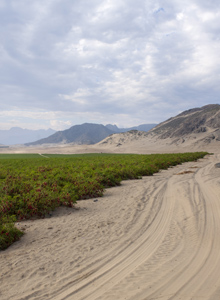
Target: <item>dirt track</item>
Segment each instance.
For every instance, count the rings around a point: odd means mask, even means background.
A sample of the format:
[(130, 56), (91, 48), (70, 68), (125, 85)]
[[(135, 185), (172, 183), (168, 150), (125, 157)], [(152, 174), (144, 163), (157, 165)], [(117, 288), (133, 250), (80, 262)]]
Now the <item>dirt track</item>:
[[(29, 228), (25, 239), (0, 254), (4, 260), (9, 253), (11, 272), (5, 280), (11, 280), (11, 290), (7, 292), (7, 282), (1, 277), (3, 289), (1, 299), (50, 299), (61, 300), (65, 299), (90, 300), (97, 299), (101, 300), (130, 299), (134, 300), (173, 299), (209, 299), (216, 300), (220, 299), (220, 168), (216, 168), (215, 164), (220, 162), (220, 154), (215, 154), (198, 161), (184, 164), (142, 179), (123, 183), (121, 187), (110, 189), (106, 192), (106, 196), (95, 203), (91, 200), (79, 202), (79, 210), (70, 214), (60, 214), (50, 219), (26, 223)], [(52, 226), (61, 229), (55, 236), (51, 228), (51, 236), (45, 235), (46, 239), (42, 238), (40, 232), (45, 230), (53, 220)], [(24, 274), (26, 288), (22, 287), (22, 276), (18, 276), (19, 268), (16, 264), (18, 257), (26, 270)], [(53, 252), (53, 264), (48, 264), (48, 259)], [(55, 270), (59, 275), (50, 276)], [(1, 259), (1, 267), (7, 267)], [(45, 272), (38, 274), (42, 266)], [(33, 278), (33, 272), (39, 275)], [(69, 241), (74, 237), (74, 242)]]

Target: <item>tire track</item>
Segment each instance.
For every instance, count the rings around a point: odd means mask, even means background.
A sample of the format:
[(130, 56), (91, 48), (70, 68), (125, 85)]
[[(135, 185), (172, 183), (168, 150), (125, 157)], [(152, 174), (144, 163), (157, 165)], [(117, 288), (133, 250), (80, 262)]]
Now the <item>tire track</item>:
[[(103, 295), (103, 291), (109, 290), (116, 285), (116, 284), (141, 265), (151, 256), (160, 245), (166, 234), (167, 228), (169, 228), (173, 212), (175, 202), (172, 200), (173, 196), (172, 189), (172, 178), (161, 187), (152, 194), (157, 194), (153, 201), (160, 204), (160, 205), (155, 216), (148, 225), (148, 229), (132, 244), (123, 251), (116, 257), (106, 264), (99, 270), (92, 275), (86, 280), (61, 294), (55, 299), (70, 299), (73, 295), (78, 299), (97, 299)], [(152, 212), (152, 208), (151, 206), (150, 212)]]
[[(215, 293), (215, 289), (219, 286), (220, 248), (219, 228), (220, 224), (219, 215), (220, 211), (219, 200), (220, 191), (219, 186), (215, 185), (212, 179), (213, 187), (211, 188), (209, 183), (210, 179), (210, 174), (213, 167), (212, 162), (197, 172), (194, 178), (194, 183), (200, 192), (192, 195), (198, 204), (202, 200), (204, 211), (203, 226), (197, 227), (198, 240), (195, 244), (195, 248), (189, 253), (188, 259), (178, 266), (175, 271), (175, 276), (168, 276), (168, 280), (165, 281), (162, 286), (153, 293), (149, 295), (147, 299), (155, 299), (162, 295), (169, 295), (162, 298), (165, 299), (210, 299), (211, 295)], [(186, 256), (186, 252), (187, 248), (184, 248), (181, 255), (183, 261)], [(185, 237), (189, 239), (189, 235)], [(196, 199), (198, 197), (201, 199)]]
[[(147, 205), (142, 205), (141, 215), (135, 219), (144, 227), (144, 232), (130, 244), (114, 258), (106, 262), (92, 274), (72, 287), (64, 291), (54, 298), (58, 300), (69, 299), (110, 299), (208, 299), (215, 294), (220, 282), (220, 238), (218, 238), (220, 227), (220, 207), (215, 185), (213, 178), (219, 179), (215, 174), (210, 178), (214, 164), (203, 160), (203, 167), (199, 169), (193, 174), (178, 176), (173, 175), (164, 179), (155, 189), (141, 198)], [(150, 197), (155, 199), (149, 203), (145, 199)]]
[[(118, 281), (125, 277), (145, 261), (155, 250), (163, 239), (166, 232), (166, 229), (171, 220), (173, 208), (173, 202), (169, 200), (172, 198), (172, 193), (166, 194), (167, 187), (166, 186), (159, 191), (156, 200), (164, 198), (157, 214), (150, 225), (147, 231), (128, 247), (116, 257), (105, 265), (86, 280), (78, 284), (60, 295), (55, 299), (66, 299), (70, 298), (74, 295), (77, 295), (77, 299), (97, 299), (102, 296), (103, 292), (109, 289), (118, 283)], [(163, 214), (165, 210), (168, 214)], [(91, 284), (93, 285), (91, 292)], [(88, 291), (86, 289), (89, 285)]]

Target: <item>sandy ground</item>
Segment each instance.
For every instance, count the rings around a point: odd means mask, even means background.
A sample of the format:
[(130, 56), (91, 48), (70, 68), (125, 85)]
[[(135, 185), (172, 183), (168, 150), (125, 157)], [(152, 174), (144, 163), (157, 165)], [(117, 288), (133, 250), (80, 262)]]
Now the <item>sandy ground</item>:
[(0, 300), (7, 300), (52, 299), (57, 300), (72, 299), (76, 300), (93, 299), (105, 300), (126, 299), (139, 300), (168, 299), (197, 300), (201, 299), (220, 300), (220, 168), (216, 168), (215, 164), (220, 162), (220, 155), (216, 146), (214, 153), (196, 162), (185, 163), (141, 180), (124, 181), (120, 187), (108, 189), (103, 198), (91, 199), (78, 202), (75, 208), (60, 208), (53, 212), (52, 217), (41, 220), (28, 221), (17, 223), (17, 227), (25, 229), (26, 234), (20, 240), (4, 251), (0, 252)]

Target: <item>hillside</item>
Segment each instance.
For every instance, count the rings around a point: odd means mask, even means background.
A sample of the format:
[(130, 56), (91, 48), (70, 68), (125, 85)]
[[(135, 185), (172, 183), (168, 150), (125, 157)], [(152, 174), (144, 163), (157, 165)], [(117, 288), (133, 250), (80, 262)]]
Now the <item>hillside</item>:
[(178, 115), (165, 121), (166, 122), (161, 123), (151, 130), (150, 133), (156, 135), (161, 139), (183, 137), (192, 134), (197, 134), (207, 132), (207, 133), (212, 132), (214, 138), (219, 140), (220, 128), (220, 104), (214, 104), (212, 105), (207, 105), (200, 108), (196, 108), (185, 111)]
[(194, 108), (183, 112), (178, 115), (163, 122), (147, 132), (139, 131), (131, 131), (124, 133), (115, 134), (105, 139), (98, 144), (98, 146), (112, 151), (123, 152), (136, 152), (141, 151), (142, 153), (147, 152), (160, 152), (187, 151), (187, 149), (204, 150), (211, 146), (214, 147), (220, 147), (220, 104), (213, 104), (211, 105), (207, 105), (200, 108)]

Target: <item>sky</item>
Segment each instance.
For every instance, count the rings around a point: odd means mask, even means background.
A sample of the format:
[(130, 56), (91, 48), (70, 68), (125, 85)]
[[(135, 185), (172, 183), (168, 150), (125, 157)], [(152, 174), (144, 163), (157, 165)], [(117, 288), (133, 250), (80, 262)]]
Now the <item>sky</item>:
[(63, 130), (77, 124), (90, 123), (105, 124), (115, 124), (119, 127), (128, 127), (150, 123), (159, 123), (186, 110), (210, 104), (220, 103), (220, 0), (214, 0), (155, 0), (40, 0), (36, 1), (24, 0), (0, 0), (0, 130), (9, 129), (16, 126), (29, 129), (48, 129)]

